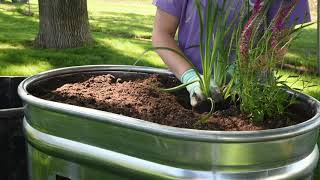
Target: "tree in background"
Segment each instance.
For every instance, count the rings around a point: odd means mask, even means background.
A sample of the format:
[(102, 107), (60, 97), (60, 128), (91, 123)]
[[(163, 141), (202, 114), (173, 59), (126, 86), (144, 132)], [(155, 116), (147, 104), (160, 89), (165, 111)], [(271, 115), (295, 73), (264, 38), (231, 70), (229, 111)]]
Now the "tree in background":
[(88, 17), (87, 4), (87, 0), (38, 0), (39, 4), (39, 14), (40, 18), (39, 27), (39, 31), (37, 36), (35, 40), (35, 44), (39, 47), (44, 48), (65, 48), (80, 47), (93, 41), (90, 31)]

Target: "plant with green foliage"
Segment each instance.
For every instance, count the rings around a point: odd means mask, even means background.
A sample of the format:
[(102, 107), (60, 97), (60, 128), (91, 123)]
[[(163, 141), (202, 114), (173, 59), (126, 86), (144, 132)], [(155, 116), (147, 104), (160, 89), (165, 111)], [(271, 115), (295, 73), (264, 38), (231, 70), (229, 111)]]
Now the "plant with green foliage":
[(235, 73), (231, 84), (229, 84), (228, 91), (230, 91), (234, 100), (240, 102), (240, 108), (241, 112), (247, 114), (253, 121), (261, 121), (265, 119), (273, 119), (284, 118), (287, 114), (288, 107), (295, 102), (293, 97), (289, 97), (289, 95), (285, 90), (292, 89), (286, 85), (287, 81), (283, 80), (281, 76), (277, 75), (277, 64), (283, 63), (284, 56), (290, 43), (297, 37), (299, 31), (309, 25), (303, 25), (295, 30), (293, 27), (287, 27), (286, 21), (295, 7), (299, 0), (294, 0), (287, 5), (282, 4), (275, 18), (268, 24), (266, 16), (271, 0), (264, 4), (262, 0), (257, 0), (256, 2), (251, 16), (244, 27), (240, 37), (237, 43), (237, 60)]
[[(286, 91), (291, 89), (283, 78), (277, 75), (277, 64), (283, 62), (284, 56), (290, 43), (297, 37), (301, 29), (312, 24), (304, 25), (296, 29), (292, 27), (286, 27), (286, 21), (295, 7), (299, 0), (294, 0), (290, 3), (281, 5), (278, 13), (272, 21), (268, 24), (266, 16), (272, 0), (268, 1), (257, 0), (252, 10), (250, 10), (250, 5), (240, 0), (231, 2), (234, 4), (228, 4), (227, 1), (223, 1), (222, 5), (215, 1), (207, 1), (207, 5), (203, 7), (200, 0), (195, 0), (195, 3), (200, 21), (200, 52), (203, 72), (202, 76), (197, 70), (189, 59), (182, 53), (170, 48), (164, 47), (154, 47), (153, 50), (163, 49), (175, 52), (185, 59), (195, 70), (198, 77), (201, 89), (205, 96), (212, 104), (210, 113), (208, 115), (210, 116), (214, 109), (214, 102), (210, 92), (210, 86), (212, 76), (223, 95), (224, 99), (231, 97), (235, 104), (240, 103), (240, 111), (245, 114), (254, 121), (260, 121), (270, 118), (275, 119), (285, 117), (288, 107), (295, 102), (294, 98), (290, 98)], [(231, 81), (227, 81), (228, 74), (231, 66), (229, 64), (234, 52), (236, 61), (233, 70)], [(168, 89), (166, 91), (175, 91), (198, 81), (194, 81), (174, 88)], [(228, 7), (239, 7), (239, 12), (233, 11)]]
[[(172, 51), (184, 58), (192, 67), (196, 71), (199, 81), (195, 81), (173, 88), (164, 90), (168, 92), (179, 90), (193, 83), (199, 82), (202, 91), (204, 95), (211, 103), (211, 110), (208, 115), (211, 115), (214, 109), (214, 99), (210, 90), (211, 83), (215, 83), (221, 91), (225, 93), (224, 88), (226, 87), (231, 54), (234, 50), (235, 38), (239, 32), (239, 18), (243, 11), (236, 12), (232, 12), (230, 8), (227, 8), (231, 5), (236, 6), (236, 1), (229, 3), (225, 1), (221, 4), (215, 1), (207, 1), (207, 5), (204, 7), (200, 0), (194, 0), (200, 22), (200, 41), (198, 46), (200, 49), (201, 60), (203, 73), (201, 74), (184, 54), (171, 48), (165, 47), (155, 47), (151, 50), (165, 50)], [(214, 77), (214, 82), (212, 82), (212, 77)], [(238, 5), (243, 8), (246, 6)], [(224, 97), (228, 97), (226, 94)]]

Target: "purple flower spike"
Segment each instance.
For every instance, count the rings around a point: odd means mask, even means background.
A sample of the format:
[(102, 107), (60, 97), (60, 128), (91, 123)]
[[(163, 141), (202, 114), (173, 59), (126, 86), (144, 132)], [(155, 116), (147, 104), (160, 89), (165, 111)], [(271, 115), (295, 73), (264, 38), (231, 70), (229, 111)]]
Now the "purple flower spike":
[(254, 6), (252, 15), (251, 16), (246, 24), (242, 33), (240, 44), (240, 51), (241, 55), (245, 60), (248, 56), (249, 50), (249, 46), (253, 30), (255, 27), (255, 22), (258, 16), (263, 9), (263, 4), (262, 0), (257, 0)]
[(263, 4), (262, 0), (257, 0), (255, 3), (253, 10), (253, 14), (256, 14), (261, 11), (262, 7), (262, 2)]
[(297, 4), (300, 0), (293, 0), (291, 3), (285, 6), (282, 6), (280, 10), (279, 11), (278, 15), (276, 17), (274, 26), (272, 30), (273, 34), (272, 38), (271, 39), (271, 44), (272, 48), (276, 48), (276, 47), (278, 44), (279, 43), (278, 40), (280, 37), (282, 33), (281, 31), (283, 30), (285, 26), (285, 22), (286, 20), (289, 16), (296, 6)]

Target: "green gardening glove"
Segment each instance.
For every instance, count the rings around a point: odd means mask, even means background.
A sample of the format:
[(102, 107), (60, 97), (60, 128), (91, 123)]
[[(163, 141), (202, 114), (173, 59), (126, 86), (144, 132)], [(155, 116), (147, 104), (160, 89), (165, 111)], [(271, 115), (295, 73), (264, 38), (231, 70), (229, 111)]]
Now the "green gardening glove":
[[(198, 82), (196, 82), (191, 84), (186, 87), (189, 93), (190, 97), (190, 102), (191, 106), (195, 107), (199, 105), (204, 101), (206, 100), (206, 98), (201, 89), (200, 83)], [(185, 84), (189, 83), (193, 81), (199, 80), (199, 77), (197, 75), (195, 70), (194, 69), (190, 69), (183, 73), (183, 74), (181, 77), (181, 81), (184, 85)], [(211, 97), (213, 98), (214, 102), (221, 102), (223, 99), (220, 90), (213, 79), (211, 79), (210, 83), (210, 87)]]

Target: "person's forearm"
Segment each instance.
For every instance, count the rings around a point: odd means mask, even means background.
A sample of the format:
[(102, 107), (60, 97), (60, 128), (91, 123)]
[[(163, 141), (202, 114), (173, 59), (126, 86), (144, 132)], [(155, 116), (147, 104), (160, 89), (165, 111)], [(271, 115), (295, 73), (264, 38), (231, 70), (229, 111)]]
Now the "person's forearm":
[[(180, 79), (183, 73), (189, 69), (191, 69), (191, 65), (182, 57), (176, 53), (169, 50), (157, 50), (157, 52), (168, 67), (175, 75), (176, 77)], [(182, 53), (183, 53), (177, 44), (177, 43), (171, 35), (163, 33), (155, 33), (154, 31), (153, 35), (152, 40), (153, 47), (165, 47), (169, 48), (174, 49)]]

